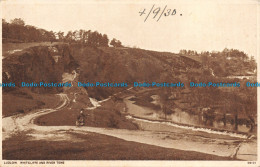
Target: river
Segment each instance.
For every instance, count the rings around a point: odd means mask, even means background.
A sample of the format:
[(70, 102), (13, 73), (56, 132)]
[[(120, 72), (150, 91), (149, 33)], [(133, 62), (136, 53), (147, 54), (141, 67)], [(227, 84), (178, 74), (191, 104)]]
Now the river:
[[(257, 155), (256, 138), (254, 135), (249, 136), (245, 134), (228, 131), (215, 130), (210, 128), (192, 126), (192, 124), (197, 124), (196, 119), (192, 116), (184, 112), (180, 112), (171, 116), (171, 121), (164, 121), (161, 117), (162, 115), (156, 111), (150, 108), (145, 107), (134, 104), (135, 101), (130, 100), (133, 96), (129, 97), (123, 99), (127, 107), (128, 119), (132, 119), (139, 127), (142, 130), (154, 132), (156, 134), (164, 134), (164, 139), (171, 140), (171, 146), (177, 149), (197, 151), (207, 153), (223, 156), (238, 157), (236, 158), (247, 160), (256, 160)], [(189, 125), (177, 124), (180, 123), (189, 123), (190, 120), (194, 120)], [(243, 131), (243, 127), (239, 127), (240, 130)]]

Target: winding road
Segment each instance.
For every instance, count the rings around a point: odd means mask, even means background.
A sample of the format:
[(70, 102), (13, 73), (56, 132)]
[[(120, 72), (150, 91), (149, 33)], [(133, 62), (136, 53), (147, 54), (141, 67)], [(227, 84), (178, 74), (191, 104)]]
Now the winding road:
[(25, 115), (21, 114), (13, 116), (8, 117), (4, 117), (2, 120), (2, 140), (7, 140), (5, 139), (9, 138), (18, 133), (23, 132), (25, 133), (30, 130), (34, 130), (34, 134), (40, 134), (42, 133), (41, 129), (45, 129), (41, 127), (43, 126), (39, 126), (35, 124), (34, 125), (34, 121), (37, 117), (51, 113), (64, 108), (68, 105), (70, 101), (67, 95), (65, 94), (58, 94), (61, 100), (59, 106), (54, 109), (42, 109), (34, 111), (31, 112)]

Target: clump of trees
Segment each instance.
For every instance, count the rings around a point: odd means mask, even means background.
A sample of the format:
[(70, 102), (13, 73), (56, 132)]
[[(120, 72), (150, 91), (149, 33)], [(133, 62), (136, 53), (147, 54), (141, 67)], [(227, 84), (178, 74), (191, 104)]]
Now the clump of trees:
[(196, 51), (188, 50), (180, 50), (179, 54), (200, 61), (204, 70), (208, 70), (209, 74), (215, 73), (213, 74), (220, 77), (233, 76), (241, 76), (256, 75), (256, 68), (257, 66), (254, 57), (250, 57), (245, 53), (236, 49), (228, 49), (226, 48), (222, 51), (213, 51), (211, 52), (205, 51), (198, 53)]
[(86, 31), (81, 29), (82, 30), (70, 31), (65, 36), (63, 32), (59, 32), (59, 40), (65, 42), (74, 43), (78, 43), (85, 44), (89, 46), (97, 47), (100, 46), (104, 47), (108, 47), (109, 40), (107, 35), (106, 34), (102, 34), (96, 31), (92, 32), (91, 30)]
[(174, 110), (176, 105), (174, 99), (173, 99), (169, 97), (170, 91), (168, 91), (164, 89), (162, 89), (159, 93), (160, 101), (162, 112), (164, 115), (164, 119), (167, 120), (167, 115), (170, 115), (174, 113)]
[(116, 39), (114, 37), (110, 43), (110, 45), (114, 46), (115, 47), (122, 47), (122, 45), (121, 41), (120, 41)]
[(198, 55), (197, 51), (189, 50), (188, 50), (183, 49), (179, 51), (179, 54), (186, 55)]
[(236, 49), (228, 49), (226, 48), (222, 51), (213, 51), (211, 52), (207, 51), (203, 51), (199, 53), (197, 51), (191, 50), (187, 50), (183, 49), (179, 51), (179, 54), (189, 56), (203, 56), (205, 57), (210, 56), (214, 58), (221, 57), (229, 58), (230, 59), (234, 58), (238, 59), (247, 60), (249, 59), (248, 55), (243, 52)]
[[(95, 47), (108, 47), (109, 45), (109, 39), (107, 35), (106, 34), (102, 34), (96, 31), (86, 30), (81, 30), (83, 29), (73, 31), (69, 31), (66, 35), (65, 33), (60, 31), (58, 32), (49, 31), (35, 27), (30, 25), (26, 25), (24, 21), (20, 18), (15, 18), (8, 23), (6, 20), (2, 19), (2, 32), (3, 42), (54, 42), (54, 41), (58, 42), (79, 43)], [(111, 46), (116, 47), (121, 47), (123, 46), (121, 42), (122, 41), (116, 40), (118, 39), (113, 38), (110, 43)]]
[(18, 18), (16, 18), (12, 20), (11, 19), (10, 23), (6, 22), (3, 18), (2, 21), (2, 34), (3, 42), (39, 42), (52, 41), (56, 40), (55, 35), (56, 34), (52, 31), (48, 31), (43, 29), (40, 29), (30, 25), (25, 25), (25, 23), (22, 19)]

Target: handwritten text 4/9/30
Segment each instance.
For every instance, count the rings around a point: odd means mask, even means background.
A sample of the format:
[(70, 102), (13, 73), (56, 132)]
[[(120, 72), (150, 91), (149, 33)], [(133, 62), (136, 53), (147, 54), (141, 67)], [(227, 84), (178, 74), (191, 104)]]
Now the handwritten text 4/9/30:
[[(144, 22), (148, 19), (151, 14), (152, 19), (156, 19), (157, 21), (158, 22), (162, 16), (163, 15), (165, 17), (177, 15), (177, 10), (175, 9), (167, 8), (167, 4), (163, 9), (160, 7), (155, 7), (155, 5), (153, 5), (150, 10), (146, 10), (146, 8), (143, 9), (139, 12), (140, 16), (146, 15), (145, 20), (144, 18)], [(182, 14), (179, 15), (182, 16)]]

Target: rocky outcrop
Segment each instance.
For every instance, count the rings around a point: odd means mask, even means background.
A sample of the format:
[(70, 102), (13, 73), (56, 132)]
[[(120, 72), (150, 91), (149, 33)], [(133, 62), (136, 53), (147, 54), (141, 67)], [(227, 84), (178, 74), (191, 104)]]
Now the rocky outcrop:
[[(68, 45), (57, 45), (53, 46), (38, 46), (27, 49), (22, 52), (18, 54), (14, 54), (7, 58), (3, 59), (3, 83), (7, 83), (11, 82), (15, 83), (15, 87), (17, 88), (21, 87), (21, 82), (32, 83), (32, 82), (37, 83), (41, 82), (50, 83), (54, 82), (55, 83), (62, 83), (62, 74), (65, 72), (70, 73), (71, 71), (76, 69), (78, 65), (70, 53)], [(33, 86), (32, 91), (39, 93), (50, 92), (56, 93), (62, 91), (62, 88), (57, 88), (53, 87), (47, 88), (41, 87), (43, 88), (36, 87), (35, 89)], [(10, 88), (4, 88), (4, 92), (10, 90)]]

